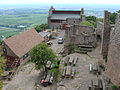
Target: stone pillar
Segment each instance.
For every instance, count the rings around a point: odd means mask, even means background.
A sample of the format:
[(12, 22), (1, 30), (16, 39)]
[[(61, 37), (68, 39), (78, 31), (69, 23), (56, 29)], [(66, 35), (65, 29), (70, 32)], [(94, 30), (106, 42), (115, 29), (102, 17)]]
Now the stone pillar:
[(102, 37), (101, 48), (101, 54), (102, 54), (104, 59), (107, 59), (108, 51), (109, 46), (110, 34), (111, 29), (109, 21), (110, 19), (110, 12), (106, 11), (104, 11), (104, 28), (102, 33)]
[(68, 46), (70, 42), (71, 32), (70, 34), (71, 28), (72, 27), (68, 26), (67, 27), (65, 31), (65, 39), (64, 46), (65, 54), (67, 55), (69, 51), (68, 48)]
[(81, 20), (82, 21), (86, 21), (86, 18), (84, 14), (84, 8), (81, 8), (81, 14), (80, 12)]

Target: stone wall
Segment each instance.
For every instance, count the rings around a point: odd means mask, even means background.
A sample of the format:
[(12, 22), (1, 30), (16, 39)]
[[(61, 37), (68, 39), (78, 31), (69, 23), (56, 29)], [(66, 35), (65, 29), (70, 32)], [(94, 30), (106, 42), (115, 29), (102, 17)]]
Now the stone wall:
[(103, 22), (101, 22), (97, 21), (97, 25), (96, 30), (97, 35), (101, 35), (100, 36), (102, 39), (102, 34), (104, 27), (104, 26)]
[(71, 18), (67, 18), (66, 23), (67, 21), (68, 26), (69, 25), (79, 24), (81, 21), (81, 19)]
[(111, 27), (109, 22), (110, 18), (110, 12), (106, 11), (104, 11), (104, 28), (102, 33), (102, 37), (101, 48), (101, 53), (103, 56), (103, 58), (107, 58), (108, 53), (108, 49), (109, 45), (110, 35)]
[(88, 45), (92, 47), (95, 47), (96, 43), (96, 32), (94, 28), (89, 26), (82, 26), (76, 25), (72, 25), (68, 27), (65, 34), (66, 35), (65, 40), (66, 38), (65, 44), (67, 45), (71, 43), (78, 45)]
[(5, 50), (6, 54), (5, 52), (6, 56), (8, 56), (17, 57), (11, 49), (3, 42), (3, 47), (4, 47), (6, 51)]
[(107, 70), (107, 74), (108, 72), (109, 77), (113, 83), (119, 86), (120, 86), (120, 14), (118, 14), (116, 21), (115, 28), (116, 29), (112, 30), (110, 40), (109, 50), (108, 55)]

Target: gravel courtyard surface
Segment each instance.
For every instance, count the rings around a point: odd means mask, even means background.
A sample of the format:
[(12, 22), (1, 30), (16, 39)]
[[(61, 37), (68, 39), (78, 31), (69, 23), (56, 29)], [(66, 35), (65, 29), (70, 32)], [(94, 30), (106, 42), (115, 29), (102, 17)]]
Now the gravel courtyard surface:
[(9, 81), (8, 84), (3, 87), (3, 90), (34, 90), (35, 83), (39, 78), (39, 73), (40, 71), (35, 70), (34, 65), (35, 64), (30, 64), (32, 63), (25, 65), (24, 66), (20, 68), (19, 72), (16, 74), (12, 80), (13, 81)]
[(89, 73), (89, 64), (92, 64), (97, 62), (97, 59), (95, 58), (91, 58), (90, 56), (83, 54), (82, 54), (75, 53), (68, 56), (73, 57), (78, 57), (78, 59), (77, 63), (75, 67), (76, 67), (76, 74), (74, 78), (75, 79), (67, 78), (63, 79), (59, 84), (58, 82), (58, 86), (60, 84), (64, 85), (67, 89), (68, 90), (88, 90), (88, 81), (92, 79), (97, 79), (97, 76), (94, 75)]

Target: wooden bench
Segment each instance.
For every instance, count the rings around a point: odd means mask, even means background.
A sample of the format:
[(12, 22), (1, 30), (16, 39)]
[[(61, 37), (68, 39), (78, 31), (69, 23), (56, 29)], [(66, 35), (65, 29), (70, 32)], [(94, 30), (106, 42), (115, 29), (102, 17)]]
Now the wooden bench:
[(92, 72), (93, 70), (93, 65), (91, 63), (89, 66), (89, 72)]
[(77, 69), (73, 68), (72, 67), (71, 78), (74, 78), (76, 70)]
[(66, 71), (66, 67), (63, 68), (62, 77), (65, 77)]
[(99, 90), (103, 90), (103, 86), (102, 81), (100, 78), (98, 81)]
[(98, 67), (95, 63), (93, 66), (93, 73), (96, 74), (97, 74), (98, 70)]
[(93, 80), (93, 90), (98, 90), (99, 89), (98, 84), (98, 79), (94, 79), (96, 80)]
[(75, 66), (78, 60), (78, 57), (75, 57), (73, 62), (73, 66)]
[(88, 83), (88, 90), (92, 90), (93, 85), (93, 81), (91, 79)]
[(51, 72), (51, 74), (49, 82), (52, 84), (53, 82), (54, 76), (54, 72)]
[(71, 66), (67, 66), (66, 69), (66, 77), (70, 77), (72, 68)]

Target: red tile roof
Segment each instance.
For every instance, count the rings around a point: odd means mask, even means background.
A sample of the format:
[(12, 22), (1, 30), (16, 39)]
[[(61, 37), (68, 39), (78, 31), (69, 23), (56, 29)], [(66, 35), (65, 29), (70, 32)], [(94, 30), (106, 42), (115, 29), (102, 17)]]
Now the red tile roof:
[(19, 57), (21, 57), (31, 50), (33, 47), (40, 43), (44, 41), (43, 37), (41, 37), (33, 28), (32, 30), (28, 30), (23, 32), (22, 33), (11, 37), (4, 40), (4, 42), (15, 54)]
[(53, 12), (52, 10), (53, 14), (80, 14), (82, 12), (80, 11), (71, 11), (59, 10), (53, 10)]

